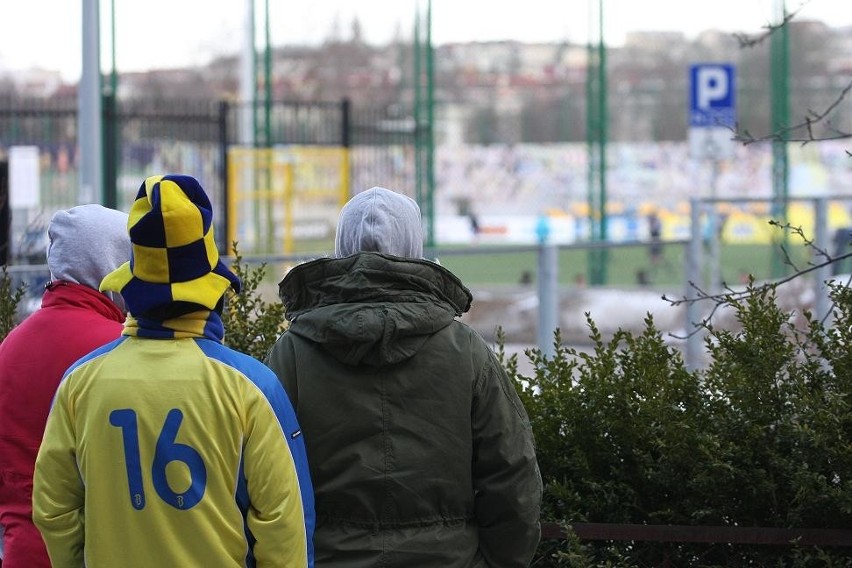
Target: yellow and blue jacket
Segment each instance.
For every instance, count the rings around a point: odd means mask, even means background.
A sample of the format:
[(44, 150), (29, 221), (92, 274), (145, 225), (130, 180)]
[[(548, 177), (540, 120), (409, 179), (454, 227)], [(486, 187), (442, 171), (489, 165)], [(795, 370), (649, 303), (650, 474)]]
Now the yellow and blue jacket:
[[(204, 325), (219, 318), (214, 312), (202, 312), (196, 321), (199, 331), (145, 337), (144, 326), (129, 317), (123, 337), (87, 355), (68, 370), (56, 394), (36, 464), (33, 501), (35, 521), (42, 534), (54, 566), (283, 566), (313, 566), (314, 501), (303, 439), (292, 406), (276, 376), (259, 361), (224, 346)], [(182, 318), (191, 322), (194, 314)]]

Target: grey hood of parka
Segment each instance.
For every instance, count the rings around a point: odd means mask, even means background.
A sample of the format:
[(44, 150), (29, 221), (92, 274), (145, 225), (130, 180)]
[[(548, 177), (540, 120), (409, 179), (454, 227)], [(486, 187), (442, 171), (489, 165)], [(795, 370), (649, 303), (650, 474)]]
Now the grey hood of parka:
[(412, 198), (389, 189), (377, 186), (357, 194), (344, 205), (340, 212), (336, 231), (334, 256), (339, 258), (362, 252), (377, 252), (407, 258), (423, 258), (423, 235), (420, 208)]
[(470, 309), (472, 295), (456, 276), (436, 263), (426, 260), (397, 257), (379, 253), (363, 252), (342, 258), (327, 258), (311, 261), (293, 268), (279, 284), (279, 295), (284, 304), (287, 318), (291, 323), (288, 332), (301, 336), (319, 344), (336, 359), (344, 364), (380, 366), (397, 363), (413, 356), (431, 336)]

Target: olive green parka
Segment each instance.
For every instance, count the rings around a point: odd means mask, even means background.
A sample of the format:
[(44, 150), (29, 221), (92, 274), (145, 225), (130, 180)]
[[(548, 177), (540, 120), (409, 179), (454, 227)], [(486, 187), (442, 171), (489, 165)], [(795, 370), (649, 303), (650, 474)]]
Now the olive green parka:
[(304, 434), (316, 500), (315, 554), (317, 567), (528, 567), (540, 538), (541, 481), (528, 417), (508, 376), (485, 341), (474, 330), (456, 319), (469, 309), (472, 296), (455, 275), (434, 262), (363, 251), (350, 256), (315, 260), (295, 267), (281, 282), (279, 290), (290, 325), (268, 354), (266, 363), (276, 372), (290, 396)]

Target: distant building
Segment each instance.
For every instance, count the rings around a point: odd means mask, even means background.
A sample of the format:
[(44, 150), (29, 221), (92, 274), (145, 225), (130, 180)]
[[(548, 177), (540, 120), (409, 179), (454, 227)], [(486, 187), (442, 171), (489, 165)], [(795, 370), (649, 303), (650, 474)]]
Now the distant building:
[(16, 92), (20, 95), (25, 97), (42, 98), (48, 98), (56, 95), (64, 84), (61, 75), (58, 71), (53, 71), (37, 68), (32, 69), (12, 71), (8, 73)]
[[(509, 40), (481, 42), (452, 43), (435, 46), (434, 54), (437, 142), (484, 144), (582, 142), (586, 139), (588, 45), (567, 42), (531, 43)], [(687, 135), (686, 112), (689, 64), (699, 61), (726, 61), (737, 66), (739, 123), (754, 133), (770, 131), (769, 41), (744, 49), (734, 34), (710, 30), (689, 39), (680, 31), (630, 32), (623, 46), (607, 48), (608, 134), (610, 141), (680, 141)], [(349, 98), (354, 108), (369, 107), (396, 121), (410, 120), (416, 97), (412, 91), (414, 46), (398, 36), (385, 46), (365, 44), (358, 23), (353, 21), (348, 40), (336, 29), (321, 46), (282, 46), (272, 50), (271, 99), (334, 102)], [(832, 28), (821, 22), (795, 19), (790, 22), (790, 119), (829, 107), (848, 82), (852, 69), (852, 27)], [(120, 74), (119, 99), (238, 100), (240, 59), (237, 54), (216, 58), (205, 66)], [(0, 79), (0, 92), (13, 91), (24, 97), (46, 98), (70, 93), (57, 72), (33, 70), (14, 74), (11, 84)], [(852, 124), (852, 110), (846, 105), (837, 109), (842, 124)], [(259, 93), (266, 93), (264, 66), (258, 62)]]

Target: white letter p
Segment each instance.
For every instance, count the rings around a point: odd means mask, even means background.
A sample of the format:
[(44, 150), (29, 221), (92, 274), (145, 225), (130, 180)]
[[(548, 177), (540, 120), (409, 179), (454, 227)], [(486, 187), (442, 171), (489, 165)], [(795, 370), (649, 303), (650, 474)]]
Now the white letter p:
[(710, 108), (713, 101), (725, 98), (728, 92), (728, 77), (724, 68), (720, 67), (703, 67), (698, 70), (697, 79), (697, 105), (699, 109), (705, 110)]

